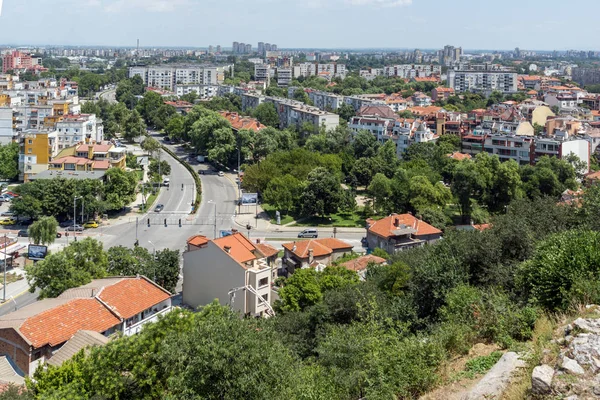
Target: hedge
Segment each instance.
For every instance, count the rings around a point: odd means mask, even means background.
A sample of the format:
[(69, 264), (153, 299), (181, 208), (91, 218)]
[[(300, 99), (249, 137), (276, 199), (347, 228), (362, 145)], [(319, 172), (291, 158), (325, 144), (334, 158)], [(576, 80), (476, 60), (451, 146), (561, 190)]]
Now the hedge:
[(195, 182), (196, 186), (196, 197), (195, 201), (193, 205), (193, 211), (191, 214), (197, 213), (201, 201), (202, 193), (202, 187), (200, 178), (197, 172), (185, 161), (181, 159), (172, 151), (163, 145), (160, 147), (174, 158), (188, 170), (192, 176)]

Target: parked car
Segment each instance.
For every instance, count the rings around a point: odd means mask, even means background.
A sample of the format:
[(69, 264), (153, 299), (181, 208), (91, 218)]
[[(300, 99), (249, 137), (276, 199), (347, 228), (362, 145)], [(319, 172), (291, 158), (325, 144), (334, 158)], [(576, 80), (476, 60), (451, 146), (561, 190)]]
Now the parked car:
[(224, 172), (223, 171), (219, 171), (218, 174), (219, 177), (223, 177), (224, 176)]
[(27, 229), (23, 229), (18, 232), (18, 237), (29, 237), (29, 234)]
[(14, 213), (10, 211), (8, 211), (0, 213), (0, 216), (3, 217), (13, 217), (15, 214)]
[(298, 238), (318, 238), (318, 233), (317, 229), (312, 228), (310, 229), (306, 229), (301, 232), (298, 234)]
[(164, 178), (163, 182), (163, 186), (167, 186), (166, 187), (170, 186), (170, 179), (168, 178)]
[(66, 228), (65, 230), (68, 232), (74, 231), (75, 232), (82, 232), (84, 229), (84, 227), (76, 224), (77, 225), (72, 225)]
[(73, 221), (71, 220), (69, 221), (64, 221), (59, 223), (59, 226), (63, 228), (66, 228), (70, 226), (73, 226)]
[(18, 222), (13, 218), (9, 218), (1, 220), (0, 221), (0, 225), (14, 225)]
[(164, 205), (163, 204), (159, 204), (155, 207), (154, 211), (158, 213), (159, 212), (160, 212), (164, 209)]
[(85, 228), (98, 228), (99, 226), (99, 224), (95, 221), (92, 220), (87, 222), (82, 226)]
[(363, 247), (368, 247), (368, 241), (366, 237), (364, 237), (361, 239), (361, 243)]

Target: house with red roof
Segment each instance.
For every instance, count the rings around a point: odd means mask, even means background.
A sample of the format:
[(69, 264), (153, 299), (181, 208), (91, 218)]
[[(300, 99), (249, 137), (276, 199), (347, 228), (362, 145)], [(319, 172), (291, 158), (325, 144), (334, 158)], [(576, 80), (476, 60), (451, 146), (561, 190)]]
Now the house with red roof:
[(367, 236), (368, 248), (372, 250), (376, 248), (380, 248), (391, 254), (404, 250), (435, 242), (442, 237), (442, 231), (419, 219), (410, 214), (393, 214), (378, 221), (371, 219), (367, 219)]
[(272, 298), (272, 292), (271, 287), (276, 270), (269, 260), (276, 250), (270, 246), (262, 245), (253, 242), (240, 232), (235, 232), (230, 235), (212, 240), (200, 235), (189, 238), (187, 242), (187, 248), (183, 256), (183, 303), (189, 306), (195, 308), (209, 304), (216, 299), (222, 304), (227, 304), (244, 315), (249, 315), (259, 317), (265, 317), (273, 314), (271, 306)]
[[(107, 337), (121, 331), (126, 336), (138, 333), (145, 324), (156, 321), (158, 316), (171, 311), (171, 294), (147, 278), (139, 277), (117, 277), (93, 280), (89, 284), (65, 291), (59, 297), (42, 300), (0, 317), (0, 352), (10, 358), (15, 373), (22, 376), (32, 374), (38, 366), (50, 361), (79, 331), (94, 332), (85, 336), (101, 335)], [(76, 346), (72, 341), (70, 353), (75, 355)]]
[(361, 256), (355, 259), (344, 262), (339, 265), (351, 271), (357, 272), (362, 280), (364, 280), (368, 268), (372, 265), (383, 265), (387, 263), (387, 260), (381, 257), (376, 256), (372, 254)]
[(283, 244), (284, 252), (283, 263), (286, 270), (287, 274), (293, 274), (296, 269), (313, 268), (321, 270), (339, 259), (352, 252), (353, 246), (350, 244), (335, 238), (324, 238), (322, 239), (314, 239), (297, 241)]

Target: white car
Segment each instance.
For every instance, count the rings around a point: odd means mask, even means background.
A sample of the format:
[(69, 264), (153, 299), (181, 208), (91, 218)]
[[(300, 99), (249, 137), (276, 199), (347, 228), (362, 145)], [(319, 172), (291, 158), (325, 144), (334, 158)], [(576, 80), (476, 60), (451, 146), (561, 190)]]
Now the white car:
[(223, 177), (224, 176), (224, 172), (223, 171), (219, 171), (218, 174), (219, 177)]

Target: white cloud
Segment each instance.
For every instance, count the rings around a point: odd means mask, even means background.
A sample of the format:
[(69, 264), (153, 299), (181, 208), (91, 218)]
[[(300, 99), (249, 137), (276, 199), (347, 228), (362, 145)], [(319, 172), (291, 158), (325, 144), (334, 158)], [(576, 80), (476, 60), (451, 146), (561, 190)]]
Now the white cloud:
[(345, 2), (352, 5), (361, 6), (386, 7), (390, 7), (407, 6), (412, 4), (412, 0), (345, 0)]

